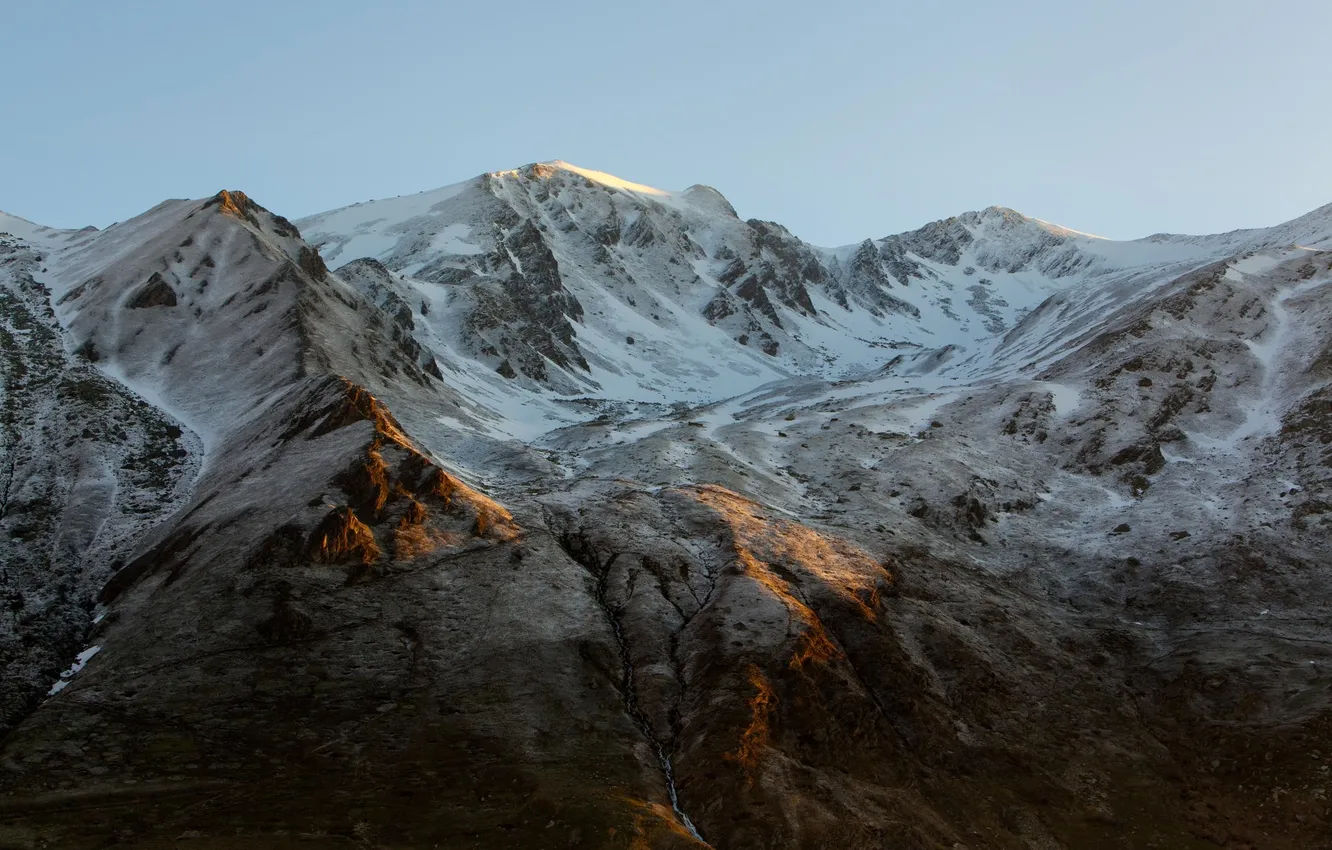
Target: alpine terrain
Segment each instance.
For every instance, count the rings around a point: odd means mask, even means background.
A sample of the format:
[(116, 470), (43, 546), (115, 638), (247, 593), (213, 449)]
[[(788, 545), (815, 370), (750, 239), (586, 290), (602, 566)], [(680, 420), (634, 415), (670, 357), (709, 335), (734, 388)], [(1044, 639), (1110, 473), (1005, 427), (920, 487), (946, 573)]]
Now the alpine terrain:
[(778, 223), (742, 219), (715, 188), (663, 191), (557, 161), (289, 221), (233, 189), (203, 200), (172, 200), (108, 229), (54, 230), (0, 213), (0, 670), (0, 847), (11, 848), (836, 848), (1332, 848), (1332, 204), (1274, 228), (1114, 242), (994, 207), (843, 247), (812, 247)]

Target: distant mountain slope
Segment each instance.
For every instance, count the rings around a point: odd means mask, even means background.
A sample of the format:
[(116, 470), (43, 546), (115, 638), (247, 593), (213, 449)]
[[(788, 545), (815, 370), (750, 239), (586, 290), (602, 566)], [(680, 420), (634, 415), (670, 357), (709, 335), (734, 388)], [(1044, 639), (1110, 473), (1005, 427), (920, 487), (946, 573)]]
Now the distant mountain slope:
[(1127, 293), (1248, 249), (1298, 243), (1314, 248), (1332, 238), (1332, 213), (1326, 208), (1280, 227), (1205, 237), (1158, 236), (1132, 242), (1113, 242), (1072, 231), (996, 207), (931, 224), (916, 231), (836, 249), (810, 247), (775, 223), (741, 220), (721, 195), (707, 186), (669, 193), (554, 161), (491, 174), (419, 195), (369, 202), (303, 219), (298, 224), (334, 267), (368, 256), (387, 268), (396, 299), (410, 307), (423, 346), (478, 361), (527, 388), (616, 399), (695, 402), (737, 394), (786, 375), (853, 377), (893, 359), (949, 347), (955, 357), (983, 355), (1049, 296), (1081, 287), (1118, 285)]

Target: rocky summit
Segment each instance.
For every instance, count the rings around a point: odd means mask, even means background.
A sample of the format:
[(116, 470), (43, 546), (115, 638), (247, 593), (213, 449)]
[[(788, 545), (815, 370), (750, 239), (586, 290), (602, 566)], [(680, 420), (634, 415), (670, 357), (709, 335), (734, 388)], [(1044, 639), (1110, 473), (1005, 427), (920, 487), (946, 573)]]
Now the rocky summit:
[(234, 189), (204, 200), (172, 200), (105, 230), (54, 230), (0, 213), (0, 594), (0, 848), (708, 848), (1071, 848), (1332, 848), (1332, 205), (1273, 228), (1113, 242), (995, 207), (835, 249), (809, 245), (778, 223), (742, 218), (715, 188), (665, 191), (553, 161), (289, 222)]

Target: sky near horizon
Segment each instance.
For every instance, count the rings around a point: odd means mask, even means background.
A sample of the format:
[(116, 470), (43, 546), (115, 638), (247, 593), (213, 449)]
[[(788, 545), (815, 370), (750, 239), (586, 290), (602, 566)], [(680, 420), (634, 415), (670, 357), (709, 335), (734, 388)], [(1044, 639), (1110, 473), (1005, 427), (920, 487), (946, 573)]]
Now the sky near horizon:
[(1123, 0), (912, 3), (833, 0), (678, 0), (672, 3), (586, 2), (252, 2), (69, 2), (9, 4), (0, 26), (0, 210), (55, 227), (101, 226), (131, 217), (170, 197), (201, 197), (235, 187), (290, 219), (360, 201), (417, 192), (534, 161), (559, 159), (669, 190), (704, 182), (725, 193), (742, 216), (776, 220), (815, 245), (839, 245), (907, 230), (950, 215), (998, 203), (1065, 226), (1114, 238), (1273, 225), (1332, 201), (1332, 73), (1326, 61), (1332, 5), (1324, 0)]

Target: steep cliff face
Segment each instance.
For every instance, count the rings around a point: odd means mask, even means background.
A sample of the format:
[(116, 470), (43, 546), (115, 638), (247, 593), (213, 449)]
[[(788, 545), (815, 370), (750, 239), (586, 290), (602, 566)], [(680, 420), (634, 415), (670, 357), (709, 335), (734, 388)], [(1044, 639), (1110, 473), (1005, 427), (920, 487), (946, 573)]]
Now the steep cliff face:
[(104, 232), (58, 232), (18, 222), (0, 242), (0, 343), (5, 347), (3, 488), (5, 733), (0, 745), (0, 846), (287, 847), (294, 841), (334, 847), (1325, 847), (1332, 724), (1328, 668), (1328, 323), (1332, 318), (1332, 257), (1325, 209), (1272, 230), (1111, 243), (995, 208), (839, 250), (814, 249), (773, 223), (741, 220), (715, 189), (668, 193), (559, 163), (497, 173), (445, 190), (328, 213), (295, 226), (237, 192), (166, 204)]

